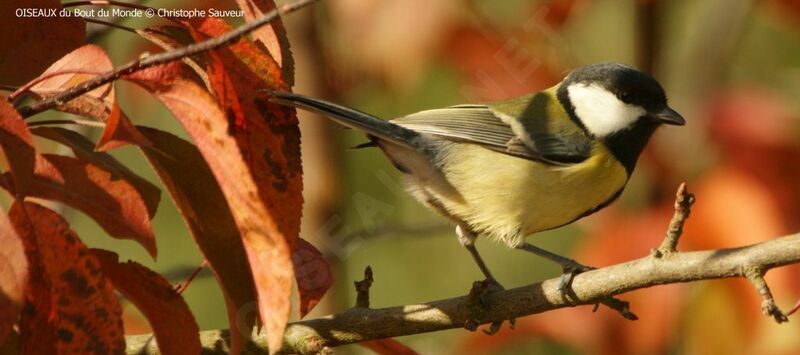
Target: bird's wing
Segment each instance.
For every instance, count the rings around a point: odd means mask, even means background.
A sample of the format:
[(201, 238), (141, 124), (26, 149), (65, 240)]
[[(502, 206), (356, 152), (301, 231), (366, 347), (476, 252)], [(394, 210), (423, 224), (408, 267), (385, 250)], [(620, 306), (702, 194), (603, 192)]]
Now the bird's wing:
[[(570, 164), (584, 161), (591, 153), (591, 139), (569, 117), (554, 97), (545, 92), (487, 105), (459, 105), (446, 108), (423, 111), (390, 121), (407, 129), (452, 140), (477, 144), (496, 151), (515, 156), (555, 164)], [(556, 115), (564, 115), (555, 120)]]

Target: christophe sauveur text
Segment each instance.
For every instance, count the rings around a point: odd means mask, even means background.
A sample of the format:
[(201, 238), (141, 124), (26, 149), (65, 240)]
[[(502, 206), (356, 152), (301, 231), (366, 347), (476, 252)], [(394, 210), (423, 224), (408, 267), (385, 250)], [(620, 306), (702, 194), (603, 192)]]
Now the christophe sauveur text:
[(43, 8), (17, 8), (15, 12), (16, 17), (120, 17), (126, 17), (130, 18), (141, 17), (145, 17), (150, 18), (156, 16), (161, 17), (184, 18), (213, 17), (243, 17), (245, 13), (241, 10), (221, 10), (212, 8), (206, 9), (183, 9), (127, 8), (97, 9), (83, 9), (79, 8), (67, 9)]

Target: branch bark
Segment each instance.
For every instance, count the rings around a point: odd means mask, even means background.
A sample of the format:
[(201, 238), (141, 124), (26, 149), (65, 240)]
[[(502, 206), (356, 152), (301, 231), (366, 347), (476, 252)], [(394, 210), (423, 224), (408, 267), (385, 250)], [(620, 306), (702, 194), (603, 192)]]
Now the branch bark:
[[(746, 277), (754, 269), (764, 272), (770, 269), (800, 262), (800, 233), (761, 243), (737, 248), (688, 252), (677, 252), (657, 257), (651, 255), (635, 260), (585, 272), (575, 276), (572, 286), (574, 299), (563, 299), (558, 289), (559, 279), (555, 278), (521, 287), (493, 293), (486, 296), (487, 308), (478, 307), (466, 296), (458, 297), (419, 304), (376, 309), (352, 308), (340, 313), (320, 318), (295, 322), (288, 325), (284, 339), (283, 351), (287, 353), (317, 353), (325, 348), (367, 340), (423, 333), (463, 327), (469, 320), (476, 320), (482, 324), (535, 314), (561, 308), (582, 305), (592, 305), (607, 297), (639, 289), (665, 284), (735, 277)], [(226, 353), (227, 331), (213, 330), (202, 332), (203, 346), (211, 353)], [(150, 335), (127, 336), (129, 353), (158, 354), (157, 348)], [(251, 353), (264, 352), (266, 342), (264, 335), (257, 335), (249, 346)]]

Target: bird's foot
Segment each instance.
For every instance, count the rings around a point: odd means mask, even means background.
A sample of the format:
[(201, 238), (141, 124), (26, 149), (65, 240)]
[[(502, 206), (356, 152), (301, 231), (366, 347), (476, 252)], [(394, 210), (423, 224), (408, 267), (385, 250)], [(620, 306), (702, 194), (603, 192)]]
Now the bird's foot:
[(575, 275), (591, 270), (595, 269), (595, 268), (583, 265), (574, 260), (548, 251), (528, 243), (522, 243), (514, 247), (515, 248), (529, 252), (557, 263), (562, 267), (563, 272), (560, 279), (559, 286), (559, 290), (562, 294), (563, 297), (574, 296), (574, 292), (572, 292), (571, 287)]
[[(572, 289), (572, 282), (575, 276), (584, 272), (596, 269), (595, 267), (587, 266), (581, 264), (571, 259), (565, 259), (569, 262), (561, 263), (563, 271), (559, 281), (559, 291), (564, 299), (571, 299), (576, 301), (577, 297)], [(629, 303), (618, 299), (611, 296), (609, 296), (598, 301), (595, 305), (594, 311), (596, 311), (601, 304), (606, 306), (611, 309), (617, 311), (620, 315), (629, 320), (637, 320), (638, 318), (634, 313), (630, 311)]]
[(565, 258), (564, 262), (560, 263), (562, 267), (562, 274), (560, 278), (558, 288), (562, 295), (562, 296), (566, 297), (572, 293), (572, 289), (571, 289), (574, 278), (577, 275), (584, 272), (597, 269), (594, 267), (583, 265), (572, 259)]
[[(469, 299), (478, 305), (478, 309), (472, 314), (476, 315), (483, 315), (491, 306), (486, 297), (492, 293), (506, 290), (503, 286), (493, 278), (489, 278), (481, 281), (474, 282), (469, 294)], [(465, 326), (466, 330), (475, 331), (482, 322), (480, 320), (480, 316), (477, 317), (473, 316), (466, 322)], [(483, 332), (488, 335), (493, 335), (500, 331), (501, 328), (504, 321), (495, 321), (497, 322), (492, 322), (488, 330), (484, 328)], [(515, 318), (508, 319), (510, 329), (514, 329), (516, 320)]]

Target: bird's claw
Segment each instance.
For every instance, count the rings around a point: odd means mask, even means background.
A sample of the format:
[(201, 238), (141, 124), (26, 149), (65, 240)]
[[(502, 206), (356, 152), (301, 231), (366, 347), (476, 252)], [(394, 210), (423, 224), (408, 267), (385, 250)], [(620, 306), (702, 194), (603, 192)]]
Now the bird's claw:
[[(492, 322), (488, 330), (486, 329), (483, 330), (484, 333), (489, 336), (497, 334), (501, 329), (502, 325), (504, 321), (502, 321)], [(515, 329), (516, 322), (516, 318), (512, 318), (508, 320), (509, 322), (509, 328), (513, 330), (514, 329)]]
[(571, 259), (567, 264), (562, 265), (562, 274), (560, 278), (558, 288), (561, 293), (565, 296), (571, 289), (572, 283), (575, 276), (581, 273), (592, 270), (597, 268), (583, 265)]
[[(473, 284), (473, 288), (470, 293), (471, 295), (476, 297), (477, 302), (484, 311), (490, 307), (486, 298), (488, 294), (505, 290), (505, 289), (500, 283), (493, 279), (487, 279)], [(488, 330), (484, 328), (483, 332), (488, 335), (493, 335), (497, 333), (501, 330), (504, 321), (492, 322)], [(466, 326), (467, 329), (473, 331), (477, 329), (477, 320), (473, 320), (468, 322), (473, 326)], [(516, 318), (508, 319), (510, 329), (515, 329)]]
[(487, 279), (480, 281), (475, 281), (470, 291), (469, 296), (472, 300), (477, 302), (483, 310), (489, 308), (488, 302), (486, 299), (487, 294), (495, 292), (504, 290), (504, 287), (495, 280), (493, 279)]

